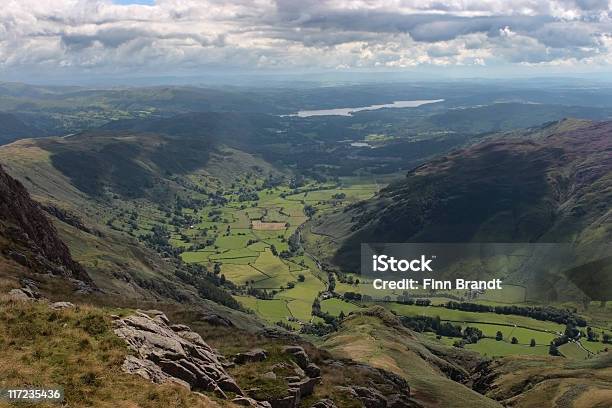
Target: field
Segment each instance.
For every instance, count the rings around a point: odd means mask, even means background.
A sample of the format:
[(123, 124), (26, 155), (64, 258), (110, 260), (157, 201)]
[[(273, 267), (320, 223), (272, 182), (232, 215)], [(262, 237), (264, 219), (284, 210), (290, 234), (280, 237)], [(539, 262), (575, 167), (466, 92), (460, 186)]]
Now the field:
[[(195, 218), (189, 226), (181, 228), (173, 234), (169, 244), (182, 250), (181, 257), (184, 262), (201, 265), (217, 273), (238, 286), (238, 293), (235, 297), (242, 305), (273, 323), (282, 321), (296, 327), (296, 322), (312, 322), (312, 303), (327, 286), (327, 274), (321, 271), (314, 259), (300, 248), (291, 248), (290, 241), (298, 229), (308, 218), (305, 206), (310, 206), (314, 212), (322, 212), (329, 208), (339, 208), (360, 199), (370, 197), (378, 187), (370, 181), (353, 183), (345, 179), (341, 185), (334, 184), (308, 183), (297, 189), (281, 186), (257, 189), (257, 197), (251, 195), (245, 201), (239, 192), (226, 191), (223, 196), (227, 203), (223, 205), (183, 210), (183, 215)], [(346, 313), (357, 306), (342, 302), (336, 305), (333, 300), (324, 302), (323, 309), (337, 315), (341, 309)], [(241, 191), (260, 182), (252, 179), (236, 180), (235, 188)], [(149, 228), (167, 221), (152, 208)], [(212, 181), (207, 178), (192, 177), (191, 181), (202, 186)], [(259, 299), (253, 296), (253, 289), (263, 294)]]

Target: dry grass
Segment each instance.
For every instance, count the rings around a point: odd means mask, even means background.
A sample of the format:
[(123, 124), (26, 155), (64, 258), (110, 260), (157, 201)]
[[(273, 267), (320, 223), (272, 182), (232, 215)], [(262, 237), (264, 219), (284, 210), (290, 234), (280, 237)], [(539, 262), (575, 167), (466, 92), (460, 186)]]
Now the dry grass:
[[(205, 397), (201, 397), (177, 385), (168, 384), (156, 385), (136, 376), (123, 373), (120, 368), (123, 361), (128, 352), (124, 342), (112, 333), (109, 311), (88, 306), (78, 306), (72, 310), (52, 311), (45, 303), (13, 301), (2, 295), (0, 302), (0, 387), (38, 387), (61, 386), (65, 389), (65, 407), (213, 407), (221, 405)], [(35, 404), (36, 408), (56, 405)], [(0, 407), (10, 406), (5, 403), (0, 403)]]

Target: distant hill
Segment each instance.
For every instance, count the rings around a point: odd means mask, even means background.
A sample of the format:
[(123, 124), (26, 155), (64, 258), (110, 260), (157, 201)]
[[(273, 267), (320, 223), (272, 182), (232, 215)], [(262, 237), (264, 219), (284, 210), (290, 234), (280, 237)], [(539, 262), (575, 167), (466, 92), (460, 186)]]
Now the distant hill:
[(212, 144), (211, 138), (202, 137), (186, 137), (178, 140), (155, 133), (123, 132), (114, 133), (106, 132), (87, 132), (64, 138), (42, 139), (36, 144), (50, 153), (50, 159), (54, 167), (63, 173), (80, 190), (92, 196), (100, 196), (106, 191), (131, 198), (140, 197), (160, 179), (174, 173), (184, 173), (204, 166), (208, 159)]
[(33, 126), (27, 124), (13, 114), (0, 112), (0, 145), (8, 143), (18, 139), (30, 137), (39, 137), (45, 135), (45, 133), (39, 129)]

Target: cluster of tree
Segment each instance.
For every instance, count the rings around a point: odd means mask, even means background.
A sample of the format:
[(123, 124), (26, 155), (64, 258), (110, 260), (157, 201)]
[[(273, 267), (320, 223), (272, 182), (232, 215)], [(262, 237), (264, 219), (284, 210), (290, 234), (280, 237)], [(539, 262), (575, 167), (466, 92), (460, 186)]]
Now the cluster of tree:
[(401, 316), (400, 320), (404, 326), (414, 331), (421, 332), (432, 332), (439, 336), (462, 338), (463, 342), (462, 344), (475, 343), (482, 338), (485, 337), (482, 331), (477, 328), (468, 326), (463, 329), (462, 326), (454, 324), (450, 322), (442, 322), (439, 316), (432, 317), (428, 316)]
[(362, 294), (349, 291), (343, 294), (343, 298), (348, 301), (361, 301), (362, 299)]
[(215, 193), (209, 193), (209, 200), (211, 205), (214, 206), (222, 206), (226, 205), (228, 201), (222, 194), (222, 192), (219, 192)]
[(258, 201), (259, 197), (257, 193), (255, 192), (243, 192), (239, 194), (238, 199), (239, 202), (252, 201)]
[(349, 275), (342, 273), (337, 273), (338, 281), (339, 281), (346, 284), (353, 285), (359, 285), (360, 281), (359, 278), (354, 278), (353, 275)]
[(322, 311), (319, 298), (315, 298), (312, 305), (312, 315), (320, 318), (324, 320), (326, 326), (330, 326), (333, 330), (331, 331), (336, 331), (338, 327), (340, 322), (339, 318), (328, 313)]
[(147, 234), (143, 234), (138, 238), (149, 247), (153, 249), (161, 255), (165, 257), (170, 257), (175, 258), (179, 256), (183, 249), (173, 247), (169, 242), (170, 234), (165, 226), (155, 225), (152, 228), (151, 233)]
[(301, 249), (299, 233), (297, 231), (289, 237), (288, 242), (288, 249), (280, 252), (279, 256), (284, 259), (287, 259), (292, 257), (298, 255)]
[(309, 218), (310, 218), (316, 213), (317, 209), (311, 205), (310, 204), (306, 204), (303, 209), (305, 215)]
[(300, 333), (312, 335), (321, 337), (329, 334), (337, 330), (333, 325), (318, 322), (313, 324), (309, 323), (303, 325), (300, 330)]
[(266, 300), (273, 299), (275, 293), (269, 293), (267, 290), (254, 288), (252, 286), (248, 286), (246, 290), (246, 294), (255, 297), (259, 299)]
[(285, 322), (281, 321), (278, 321), (274, 324), (288, 331), (293, 331), (293, 327), (289, 324)]
[(196, 211), (206, 205), (206, 202), (207, 201), (191, 197), (181, 197), (180, 195), (176, 195), (175, 200), (175, 209), (180, 210), (184, 208), (188, 208)]
[(235, 289), (235, 286), (230, 282), (226, 280), (224, 275), (217, 275), (209, 271), (203, 266), (195, 264), (182, 264), (174, 273), (180, 280), (197, 288), (199, 295), (203, 298), (208, 299), (236, 310), (243, 310), (242, 306), (223, 288)]
[(502, 306), (492, 306), (474, 303), (449, 301), (444, 306), (449, 309), (476, 312), (493, 312), (498, 314), (511, 315), (517, 315), (524, 316), (544, 321), (550, 321), (562, 324), (566, 324), (571, 323), (580, 327), (586, 327), (586, 320), (569, 310), (558, 309), (552, 307), (518, 306), (514, 305)]

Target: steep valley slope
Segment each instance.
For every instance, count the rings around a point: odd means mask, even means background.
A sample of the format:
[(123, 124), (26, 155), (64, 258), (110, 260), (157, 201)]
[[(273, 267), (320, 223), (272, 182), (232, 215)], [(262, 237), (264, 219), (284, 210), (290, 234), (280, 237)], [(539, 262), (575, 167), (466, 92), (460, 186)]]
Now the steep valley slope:
[[(418, 167), (407, 174), (405, 178), (386, 187), (374, 198), (357, 204), (345, 210), (322, 215), (310, 223), (310, 250), (326, 261), (329, 267), (349, 271), (358, 271), (360, 244), (366, 242), (470, 242), (509, 243), (564, 242), (584, 247), (612, 242), (612, 207), (612, 122), (595, 123), (584, 121), (564, 120), (522, 133), (517, 132), (456, 151)], [(610, 273), (599, 271), (599, 275), (589, 283), (573, 277), (559, 277), (559, 281), (565, 280), (556, 291), (544, 294), (540, 292), (530, 294), (531, 298), (562, 299), (565, 293), (575, 300), (578, 292), (567, 279), (576, 281), (591, 298), (602, 300), (612, 293)]]

